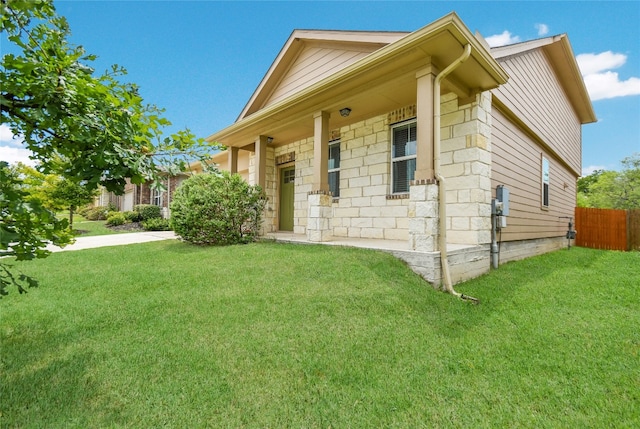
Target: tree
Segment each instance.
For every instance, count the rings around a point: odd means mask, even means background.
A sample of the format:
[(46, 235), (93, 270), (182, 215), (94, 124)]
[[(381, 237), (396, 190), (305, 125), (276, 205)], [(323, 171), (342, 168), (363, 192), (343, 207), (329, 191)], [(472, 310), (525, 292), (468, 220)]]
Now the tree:
[(37, 281), (25, 275), (21, 275), (17, 278), (10, 272), (5, 262), (5, 257), (13, 257), (19, 261), (46, 257), (50, 252), (45, 248), (49, 242), (62, 247), (71, 242), (71, 234), (69, 230), (67, 221), (57, 219), (54, 213), (42, 206), (39, 200), (28, 200), (28, 193), (24, 190), (22, 181), (6, 162), (0, 161), (0, 260), (0, 296), (7, 294), (7, 288), (12, 284), (16, 286), (21, 293), (26, 291), (25, 286), (37, 286)]
[(604, 171), (600, 170), (596, 171), (590, 175), (578, 180), (578, 205), (584, 207), (619, 209), (635, 209), (640, 208), (640, 153), (636, 153), (629, 157), (624, 158), (621, 163), (623, 167), (621, 171)]
[(89, 204), (93, 199), (96, 194), (95, 190), (91, 191), (81, 184), (76, 183), (66, 178), (60, 178), (55, 184), (51, 192), (51, 198), (58, 206), (68, 210), (69, 212), (69, 228), (73, 229), (73, 217), (75, 210), (79, 207)]
[[(38, 163), (38, 170), (45, 174), (58, 174), (77, 184), (83, 184), (90, 192), (101, 184), (109, 191), (122, 194), (128, 177), (135, 185), (145, 181), (159, 182), (161, 167), (172, 174), (184, 168), (195, 159), (205, 160), (217, 146), (209, 145), (186, 129), (164, 138), (164, 129), (171, 123), (162, 116), (163, 110), (143, 102), (136, 85), (122, 82), (127, 70), (116, 65), (102, 75), (96, 75), (90, 64), (97, 56), (87, 54), (81, 46), (71, 46), (67, 40), (70, 30), (65, 18), (57, 15), (51, 0), (0, 0), (0, 27), (1, 37), (16, 48), (19, 54), (10, 53), (3, 56), (0, 70), (0, 111), (2, 123), (7, 123), (15, 135), (20, 135)], [(12, 210), (25, 209), (27, 194), (19, 190), (23, 185), (18, 178), (13, 177), (11, 184), (13, 191), (3, 194), (3, 224), (10, 221)], [(14, 237), (21, 242), (31, 238), (36, 249), (41, 241), (26, 231), (25, 237)], [(40, 228), (57, 228), (56, 223), (45, 223), (51, 218), (44, 216)], [(0, 251), (7, 250), (7, 241), (2, 239)], [(14, 228), (13, 234), (21, 234), (24, 229)]]

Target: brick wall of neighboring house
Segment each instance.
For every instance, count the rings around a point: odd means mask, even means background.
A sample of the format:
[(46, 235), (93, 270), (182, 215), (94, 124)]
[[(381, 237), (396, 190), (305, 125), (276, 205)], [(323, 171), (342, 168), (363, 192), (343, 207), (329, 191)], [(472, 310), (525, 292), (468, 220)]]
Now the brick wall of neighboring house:
[[(132, 184), (128, 178), (124, 188), (124, 195), (116, 195), (103, 189), (102, 194), (94, 200), (94, 205), (106, 205), (110, 203), (114, 205), (119, 211), (125, 211), (125, 196), (133, 192), (133, 207), (142, 204), (153, 204), (157, 201), (153, 199), (154, 194), (149, 183), (138, 184), (140, 185)], [(163, 209), (163, 216), (169, 217), (169, 208), (173, 195), (182, 182), (187, 178), (183, 174), (164, 179), (163, 183), (167, 189), (161, 193), (161, 200), (160, 205)]]

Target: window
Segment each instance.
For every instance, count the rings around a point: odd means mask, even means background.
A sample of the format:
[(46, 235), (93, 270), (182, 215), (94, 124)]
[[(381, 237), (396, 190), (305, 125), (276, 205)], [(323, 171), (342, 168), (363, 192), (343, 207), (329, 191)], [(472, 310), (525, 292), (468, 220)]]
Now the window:
[(152, 190), (151, 199), (151, 203), (154, 205), (161, 207), (163, 206), (163, 192), (159, 190)]
[(544, 157), (542, 157), (541, 173), (542, 195), (542, 207), (549, 207), (549, 161)]
[(392, 193), (404, 193), (409, 192), (409, 184), (414, 179), (416, 166), (416, 144), (417, 136), (416, 121), (400, 124), (392, 127)]
[(328, 175), (329, 189), (334, 197), (340, 197), (340, 141), (336, 140), (329, 143), (328, 168)]

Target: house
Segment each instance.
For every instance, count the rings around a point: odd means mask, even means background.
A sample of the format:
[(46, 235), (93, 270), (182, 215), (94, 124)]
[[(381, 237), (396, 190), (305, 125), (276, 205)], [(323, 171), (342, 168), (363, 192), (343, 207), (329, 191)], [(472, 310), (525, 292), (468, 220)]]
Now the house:
[(557, 249), (566, 244), (566, 217), (573, 216), (576, 198), (576, 182), (581, 170), (581, 126), (597, 121), (566, 34), (493, 49), (478, 35), (473, 35), (454, 12), (414, 32), (310, 31), (294, 30), (235, 122), (206, 138), (225, 145), (229, 149), (218, 156), (220, 167), (235, 173), (244, 169), (250, 183), (261, 185), (269, 198), (263, 234), (312, 242), (338, 243), (347, 240), (373, 240), (384, 245), (434, 285), (457, 282), (482, 274), (499, 263)]
[(163, 218), (170, 218), (170, 205), (173, 194), (183, 181), (191, 175), (191, 171), (174, 175), (164, 174), (162, 181), (165, 189), (161, 190), (152, 188), (150, 183), (132, 184), (128, 178), (122, 195), (117, 195), (113, 192), (109, 192), (101, 186), (99, 194), (94, 198), (94, 206), (106, 206), (110, 204), (115, 207), (118, 211), (129, 211), (133, 210), (134, 206), (142, 204), (151, 204), (161, 207)]

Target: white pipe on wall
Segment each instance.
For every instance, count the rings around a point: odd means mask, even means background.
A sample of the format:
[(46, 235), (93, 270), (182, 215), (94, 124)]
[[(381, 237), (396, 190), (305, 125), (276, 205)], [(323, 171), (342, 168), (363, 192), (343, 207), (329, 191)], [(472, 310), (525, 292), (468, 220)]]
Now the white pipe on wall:
[(434, 174), (439, 184), (439, 246), (441, 261), (443, 283), (445, 291), (459, 297), (464, 298), (464, 296), (453, 289), (448, 261), (447, 251), (446, 236), (447, 227), (446, 222), (446, 183), (444, 178), (441, 173), (440, 157), (440, 88), (442, 80), (456, 68), (470, 57), (471, 49), (471, 45), (467, 44), (462, 55), (437, 75), (434, 84), (433, 106), (434, 118)]

